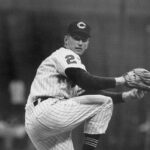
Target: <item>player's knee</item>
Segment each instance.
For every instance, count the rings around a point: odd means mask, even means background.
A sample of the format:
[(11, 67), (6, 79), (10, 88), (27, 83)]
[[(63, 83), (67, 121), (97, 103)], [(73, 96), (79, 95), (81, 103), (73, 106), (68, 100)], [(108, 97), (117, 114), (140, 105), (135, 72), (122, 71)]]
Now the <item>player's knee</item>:
[(108, 97), (108, 102), (107, 103), (112, 105), (113, 103), (113, 102), (111, 97)]
[(106, 112), (107, 110), (111, 111), (112, 114), (113, 108), (113, 101), (111, 97), (106, 96), (106, 99), (104, 105)]
[(112, 114), (113, 108), (113, 102), (111, 97), (108, 97), (107, 102), (105, 104), (105, 109), (111, 112), (109, 113)]
[(106, 104), (113, 105), (113, 103), (112, 98), (108, 96), (104, 96), (104, 103)]

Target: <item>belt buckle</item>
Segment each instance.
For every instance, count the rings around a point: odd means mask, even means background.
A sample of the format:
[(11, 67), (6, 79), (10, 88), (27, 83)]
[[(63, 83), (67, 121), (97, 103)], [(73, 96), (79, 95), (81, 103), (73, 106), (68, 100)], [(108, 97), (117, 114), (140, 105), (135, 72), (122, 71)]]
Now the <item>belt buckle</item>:
[(41, 98), (37, 98), (33, 103), (35, 107), (37, 105), (41, 102)]

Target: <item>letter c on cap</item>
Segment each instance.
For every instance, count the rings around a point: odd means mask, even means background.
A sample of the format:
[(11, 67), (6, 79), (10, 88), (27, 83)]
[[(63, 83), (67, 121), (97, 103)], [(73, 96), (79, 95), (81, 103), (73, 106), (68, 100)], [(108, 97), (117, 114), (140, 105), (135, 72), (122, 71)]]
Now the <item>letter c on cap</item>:
[(86, 24), (84, 22), (80, 22), (76, 25), (81, 29), (85, 29), (86, 28)]

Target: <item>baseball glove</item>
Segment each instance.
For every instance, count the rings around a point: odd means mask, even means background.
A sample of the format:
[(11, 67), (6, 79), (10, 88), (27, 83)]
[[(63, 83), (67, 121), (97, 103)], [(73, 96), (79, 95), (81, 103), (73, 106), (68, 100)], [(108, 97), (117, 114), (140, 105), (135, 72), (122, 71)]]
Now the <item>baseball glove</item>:
[(141, 90), (150, 91), (150, 72), (147, 70), (143, 68), (136, 68), (132, 70), (123, 75), (124, 78), (126, 82), (125, 83), (127, 87), (141, 89)]

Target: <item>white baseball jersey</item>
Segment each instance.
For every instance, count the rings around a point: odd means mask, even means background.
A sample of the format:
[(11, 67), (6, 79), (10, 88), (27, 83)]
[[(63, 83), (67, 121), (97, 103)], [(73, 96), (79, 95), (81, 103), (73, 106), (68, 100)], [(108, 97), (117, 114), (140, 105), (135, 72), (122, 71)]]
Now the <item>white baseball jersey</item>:
[[(103, 99), (104, 103), (100, 105), (96, 104), (87, 105), (85, 104), (80, 104), (77, 100), (79, 97), (84, 100), (88, 96), (78, 96), (83, 90), (78, 86), (73, 84), (67, 77), (65, 73), (65, 69), (71, 67), (86, 69), (82, 63), (79, 56), (72, 51), (64, 48), (60, 48), (42, 62), (38, 69), (34, 79), (32, 83), (30, 93), (27, 102), (26, 106), (25, 121), (25, 125), (27, 133), (35, 147), (39, 150), (74, 150), (72, 141), (71, 136), (71, 131), (76, 127), (85, 121), (84, 133), (94, 134), (98, 134), (105, 133), (112, 114), (112, 102), (110, 99), (108, 102), (108, 97), (99, 95), (92, 97), (91, 101), (95, 98)], [(35, 106), (33, 103), (36, 99), (36, 97), (41, 97), (44, 96), (51, 96), (47, 100), (40, 102)]]
[(42, 96), (51, 96), (61, 98), (68, 98), (66, 99), (73, 97), (78, 96), (79, 93), (81, 93), (81, 87), (80, 89), (77, 85), (73, 85), (73, 83), (67, 78), (65, 73), (65, 69), (70, 67), (81, 68), (85, 70), (86, 70), (84, 65), (83, 65), (79, 56), (69, 49), (61, 48), (59, 49), (47, 58), (42, 62), (38, 69), (35, 77), (33, 82), (31, 86), (31, 89), (30, 96), (33, 98), (29, 99), (29, 103), (33, 101), (35, 97)]

